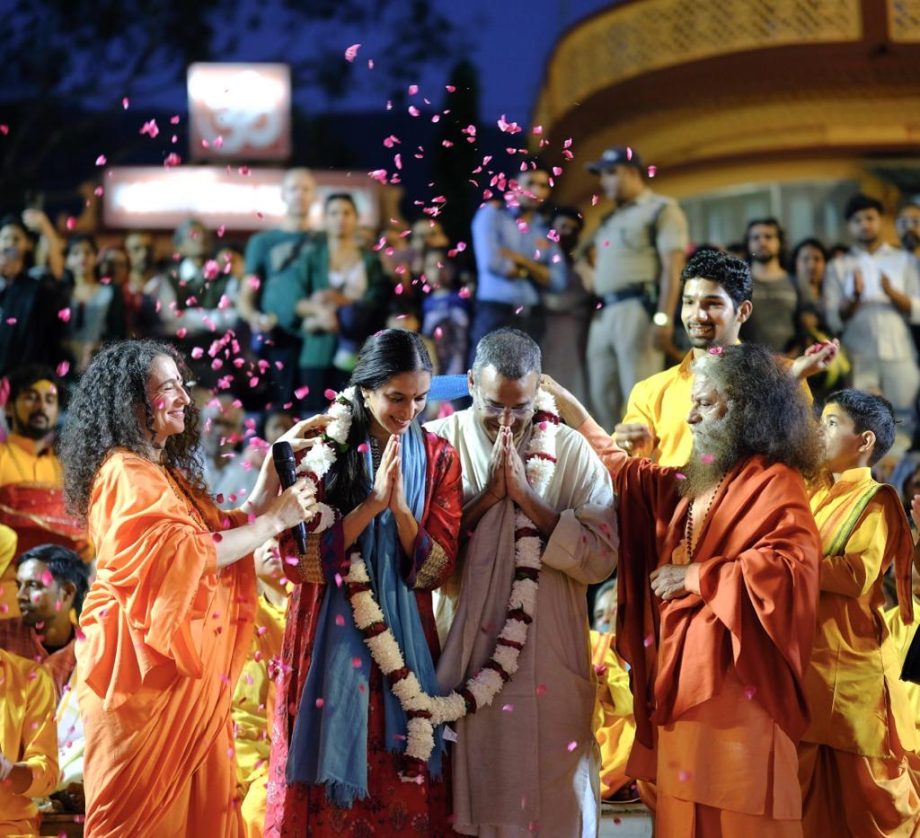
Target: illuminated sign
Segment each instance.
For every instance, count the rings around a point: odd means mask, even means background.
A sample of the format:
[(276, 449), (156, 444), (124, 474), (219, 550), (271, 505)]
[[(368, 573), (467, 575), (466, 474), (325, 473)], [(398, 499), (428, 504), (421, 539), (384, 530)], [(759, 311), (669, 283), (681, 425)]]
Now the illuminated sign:
[[(174, 229), (184, 220), (194, 216), (210, 228), (246, 231), (279, 227), (286, 213), (280, 190), (285, 169), (254, 169), (208, 166), (178, 166), (173, 168), (155, 167), (113, 167), (106, 170), (104, 182), (104, 223), (109, 228), (140, 229)], [(316, 199), (311, 209), (311, 227), (321, 226), (323, 200), (331, 192), (349, 192), (358, 206), (360, 224), (376, 229), (380, 218), (380, 186), (365, 175), (324, 171), (313, 173), (316, 183)]]
[(291, 155), (291, 87), (289, 66), (285, 64), (194, 63), (189, 66), (187, 78), (190, 131), (190, 154), (194, 160), (286, 160)]

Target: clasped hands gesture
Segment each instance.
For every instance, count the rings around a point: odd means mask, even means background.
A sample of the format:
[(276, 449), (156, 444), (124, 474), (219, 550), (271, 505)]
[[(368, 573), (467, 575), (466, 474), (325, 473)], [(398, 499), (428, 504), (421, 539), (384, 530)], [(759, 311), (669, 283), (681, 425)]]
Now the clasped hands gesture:
[(498, 501), (508, 497), (520, 506), (532, 490), (527, 480), (524, 464), (514, 445), (513, 433), (510, 426), (502, 426), (493, 445), (489, 461), (489, 475), (486, 492)]
[(401, 469), (401, 446), (400, 437), (396, 435), (391, 435), (384, 449), (379, 466), (376, 471), (374, 483), (367, 501), (371, 504), (375, 516), (389, 508), (394, 515), (405, 514), (412, 514), (406, 500), (403, 477)]

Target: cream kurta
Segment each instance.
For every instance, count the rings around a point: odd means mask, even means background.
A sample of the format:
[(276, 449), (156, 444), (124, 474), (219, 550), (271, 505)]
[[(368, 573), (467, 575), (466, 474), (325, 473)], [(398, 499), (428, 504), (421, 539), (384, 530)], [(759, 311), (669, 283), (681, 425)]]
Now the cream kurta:
[[(539, 833), (554, 838), (595, 835), (599, 825), (598, 750), (591, 728), (597, 685), (591, 665), (586, 600), (586, 584), (601, 582), (614, 570), (617, 557), (613, 491), (608, 473), (581, 435), (561, 425), (556, 438), (557, 468), (543, 499), (562, 515), (545, 549), (534, 618), (516, 673), (490, 706), (456, 724), (457, 741), (453, 751), (454, 829), (462, 834), (512, 836)], [(437, 668), (442, 688), (454, 688), (478, 671), (491, 654), (504, 621), (514, 570), (513, 503), (509, 499), (489, 509), (480, 521), (462, 558), (462, 579), (456, 615)], [(460, 454), (463, 471), (465, 501), (485, 487), (492, 443), (471, 410), (429, 424), (429, 429), (450, 441)], [(517, 448), (523, 456), (531, 435), (528, 429)]]

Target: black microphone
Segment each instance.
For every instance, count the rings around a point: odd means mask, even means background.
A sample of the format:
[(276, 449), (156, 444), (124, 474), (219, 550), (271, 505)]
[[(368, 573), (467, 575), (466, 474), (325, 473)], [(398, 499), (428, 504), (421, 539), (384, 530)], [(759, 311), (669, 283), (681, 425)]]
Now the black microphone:
[[(280, 441), (273, 444), (272, 449), (273, 461), (282, 489), (287, 489), (297, 481), (296, 464), (293, 449), (289, 442)], [(296, 544), (301, 555), (306, 553), (306, 528), (304, 522), (300, 522), (293, 527), (289, 531)]]

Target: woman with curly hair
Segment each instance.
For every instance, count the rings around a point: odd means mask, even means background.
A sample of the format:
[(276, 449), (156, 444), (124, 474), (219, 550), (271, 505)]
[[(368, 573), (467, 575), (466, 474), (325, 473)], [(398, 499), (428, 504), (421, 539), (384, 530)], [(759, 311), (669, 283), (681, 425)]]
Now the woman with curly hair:
[[(86, 518), (97, 561), (97, 576), (87, 596), (81, 616), (82, 642), (78, 643), (78, 698), (85, 729), (86, 835), (90, 838), (109, 836), (240, 836), (244, 831), (238, 808), (230, 720), (232, 690), (249, 648), (256, 605), (254, 566), (248, 557), (261, 543), (313, 515), (313, 489), (303, 479), (281, 494), (271, 465), (263, 464), (257, 485), (244, 508), (222, 513), (205, 491), (198, 454), (198, 413), (186, 391), (184, 362), (173, 347), (147, 340), (110, 345), (92, 360), (75, 394), (61, 444), (67, 498), (74, 511)], [(285, 436), (297, 448), (309, 444), (297, 439), (317, 421), (298, 424)]]
[[(417, 420), (424, 409), (433, 367), (422, 339), (415, 333), (395, 329), (379, 332), (366, 341), (351, 378), (352, 390), (341, 395), (351, 403), (352, 420), (345, 445), (320, 485), (321, 496), (337, 513), (329, 529), (309, 535), (306, 554), (290, 577), (298, 579), (288, 609), (273, 729), (265, 836), (410, 835), (442, 836), (452, 833), (448, 819), (448, 786), (442, 775), (444, 756), (440, 733), (427, 763), (407, 755), (407, 716), (389, 678), (371, 655), (358, 629), (341, 578), (355, 549), (366, 563), (370, 586), (406, 662), (428, 692), (436, 691), (435, 665), (440, 652), (430, 592), (441, 585), (454, 569), (462, 511), (461, 465), (458, 454), (448, 442), (421, 428)], [(414, 782), (401, 781), (414, 768)]]

